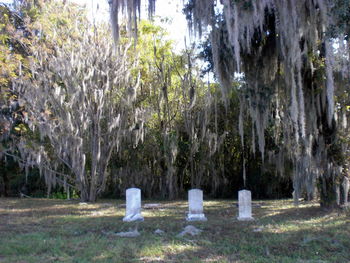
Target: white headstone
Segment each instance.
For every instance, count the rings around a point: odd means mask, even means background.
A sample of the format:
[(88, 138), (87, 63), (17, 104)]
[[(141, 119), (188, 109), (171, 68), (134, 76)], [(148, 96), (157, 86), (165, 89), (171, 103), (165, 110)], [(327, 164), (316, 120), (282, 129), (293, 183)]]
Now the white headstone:
[(189, 211), (189, 212), (186, 219), (188, 221), (206, 221), (207, 219), (204, 214), (203, 211), (203, 191), (199, 189), (193, 189), (188, 191)]
[(252, 217), (252, 212), (251, 195), (251, 191), (246, 190), (242, 190), (240, 191), (239, 192), (239, 213), (238, 220), (242, 221), (246, 221), (253, 220), (255, 219)]
[(141, 190), (137, 188), (130, 188), (126, 190), (126, 214), (122, 221), (126, 222), (139, 221), (143, 221), (144, 219), (141, 214)]

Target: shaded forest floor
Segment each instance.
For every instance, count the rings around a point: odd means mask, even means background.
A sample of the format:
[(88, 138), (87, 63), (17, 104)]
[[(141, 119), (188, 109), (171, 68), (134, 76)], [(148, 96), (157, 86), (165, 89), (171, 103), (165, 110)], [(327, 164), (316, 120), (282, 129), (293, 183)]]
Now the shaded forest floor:
[[(238, 213), (237, 202), (225, 200), (205, 201), (204, 207), (208, 222), (186, 223), (187, 201), (160, 202), (160, 207), (142, 211), (146, 220), (138, 225), (141, 236), (134, 238), (123, 238), (116, 236), (114, 232), (127, 231), (136, 224), (121, 222), (125, 212), (122, 200), (102, 200), (94, 204), (80, 204), (76, 201), (37, 199), (0, 199), (0, 263), (47, 262), (211, 262), (298, 262), (302, 263), (350, 262), (350, 213), (342, 211), (324, 211), (315, 203), (303, 203), (297, 208), (293, 207), (292, 200), (264, 201), (255, 201), (253, 205), (253, 215), (256, 220), (251, 222), (240, 222), (235, 219)], [(204, 231), (199, 236), (176, 237), (189, 223)], [(158, 228), (166, 232), (161, 236), (152, 233)], [(154, 203), (149, 200), (144, 203)]]

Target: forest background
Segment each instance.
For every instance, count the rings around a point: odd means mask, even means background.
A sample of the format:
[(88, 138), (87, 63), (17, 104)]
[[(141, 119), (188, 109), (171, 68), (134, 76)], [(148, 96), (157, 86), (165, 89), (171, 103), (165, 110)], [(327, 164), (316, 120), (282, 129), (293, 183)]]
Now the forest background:
[[(261, 144), (256, 125), (249, 115), (242, 116), (243, 102), (242, 97), (248, 97), (249, 89), (244, 89), (245, 79), (236, 78), (224, 98), (218, 82), (208, 81), (207, 74), (215, 72), (211, 42), (205, 39), (199, 44), (181, 52), (175, 51), (173, 42), (167, 39), (165, 29), (151, 22), (141, 21), (138, 25), (137, 38), (128, 38), (128, 23), (121, 25), (119, 45), (115, 46), (110, 29), (105, 24), (94, 24), (87, 19), (85, 9), (78, 5), (59, 1), (18, 1), (16, 7), (0, 6), (1, 17), (0, 62), (1, 107), (0, 192), (2, 196), (17, 196), (21, 194), (34, 197), (79, 197), (86, 201), (95, 201), (97, 197), (123, 197), (126, 189), (130, 187), (140, 187), (145, 198), (173, 199), (185, 197), (188, 189), (201, 188), (207, 196), (218, 198), (236, 197), (238, 190), (245, 188), (251, 190), (254, 198), (276, 198), (291, 197), (296, 176), (293, 159), (281, 150), (276, 139), (281, 132), (274, 122), (276, 118), (269, 119), (264, 130), (264, 151), (261, 155), (255, 145)], [(333, 176), (335, 192), (341, 193), (340, 186), (347, 177), (347, 171), (349, 135), (347, 125), (349, 99), (347, 90), (339, 89), (335, 102), (335, 110), (341, 121), (338, 144), (334, 144), (338, 163), (342, 170), (337, 176)], [(301, 192), (306, 199), (315, 199), (322, 188), (319, 177), (312, 176), (307, 179), (313, 191), (303, 186)], [(321, 80), (325, 74), (325, 61), (320, 57), (313, 57), (316, 74)], [(349, 9), (337, 10), (348, 22)], [(198, 59), (205, 62), (206, 68), (199, 68)], [(346, 88), (348, 79), (339, 78)]]

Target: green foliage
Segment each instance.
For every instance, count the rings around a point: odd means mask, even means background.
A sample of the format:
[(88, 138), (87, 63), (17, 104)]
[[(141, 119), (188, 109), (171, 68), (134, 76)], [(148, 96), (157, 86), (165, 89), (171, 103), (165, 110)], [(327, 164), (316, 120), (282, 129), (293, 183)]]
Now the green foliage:
[(328, 33), (331, 37), (335, 38), (339, 36), (341, 34), (345, 35), (347, 40), (349, 40), (350, 30), (350, 2), (347, 0), (335, 0), (333, 2), (332, 15), (336, 18), (330, 26), (329, 30), (328, 28)]
[[(231, 83), (235, 87), (228, 92), (229, 107), (225, 106), (217, 83), (205, 83), (201, 77), (201, 71), (196, 62), (196, 50), (189, 49), (181, 53), (174, 52), (174, 43), (167, 39), (167, 32), (160, 26), (148, 21), (141, 21), (138, 28), (139, 32), (137, 42), (127, 51), (128, 61), (135, 63), (130, 69), (130, 75), (136, 80), (140, 75), (140, 84), (135, 91), (135, 97), (124, 110), (128, 115), (123, 124), (126, 128), (121, 133), (117, 149), (111, 153), (111, 162), (102, 173), (106, 173), (106, 190), (99, 193), (113, 197), (123, 196), (125, 188), (132, 186), (141, 187), (147, 197), (175, 198), (186, 196), (186, 190), (193, 187), (203, 188), (205, 192), (214, 197), (232, 197), (243, 185), (243, 158), (250, 161), (246, 168), (248, 176), (247, 187), (254, 190), (253, 194), (262, 198), (289, 196), (291, 191), (290, 187), (289, 174), (283, 179), (276, 177), (272, 166), (267, 172), (262, 169), (264, 165), (261, 159), (254, 155), (249, 143), (252, 128), (249, 117), (245, 125), (245, 147), (243, 151), (237, 126), (239, 119), (238, 97), (239, 83)], [(108, 52), (98, 39), (109, 40), (110, 32), (106, 26), (93, 27), (86, 18), (86, 10), (77, 5), (55, 1), (46, 1), (44, 5), (35, 1), (21, 7), (21, 12), (27, 18), (25, 24), (27, 34), (17, 41), (11, 28), (1, 27), (7, 32), (2, 38), (3, 47), (10, 56), (4, 56), (4, 63), (8, 68), (4, 77), (8, 86), (12, 78), (17, 78), (19, 74), (18, 64), (22, 64), (22, 76), (24, 80), (31, 79), (38, 83), (42, 72), (49, 72), (48, 77), (38, 87), (43, 89), (49, 80), (55, 84), (47, 93), (61, 92), (65, 94), (63, 99), (65, 103), (62, 107), (52, 99), (41, 108), (37, 106), (35, 110), (38, 114), (36, 118), (28, 115), (27, 105), (20, 105), (21, 119), (12, 126), (11, 130), (16, 137), (26, 139), (26, 150), (35, 152), (41, 146), (45, 148), (46, 167), (51, 162), (62, 173), (72, 176), (75, 171), (68, 165), (60, 163), (57, 157), (57, 146), (51, 143), (48, 135), (37, 129), (33, 131), (28, 127), (43, 116), (51, 122), (61, 123), (60, 127), (67, 125), (59, 112), (70, 112), (73, 106), (67, 106), (76, 93), (72, 91), (89, 75), (86, 69), (91, 65), (100, 77), (94, 88), (98, 88), (105, 78), (101, 76), (106, 72), (110, 75), (108, 58), (100, 60)], [(122, 107), (123, 103), (129, 100), (125, 90), (133, 91), (130, 86), (120, 86), (105, 108)], [(96, 157), (89, 148), (91, 144), (87, 139), (82, 150), (86, 156), (85, 173), (90, 175)], [(69, 77), (53, 66), (58, 57), (66, 56), (66, 64), (80, 65), (71, 69)], [(206, 58), (212, 67), (212, 49), (207, 41), (202, 57)], [(51, 192), (55, 198), (66, 198), (63, 188), (53, 186)], [(96, 34), (90, 39), (89, 46), (83, 46), (84, 34), (97, 29)], [(119, 41), (120, 45), (128, 45), (130, 41), (123, 30)], [(38, 194), (32, 188), (30, 192), (37, 196), (47, 196), (47, 191), (38, 186)], [(105, 117), (101, 123), (102, 129), (107, 130), (109, 121)], [(98, 49), (98, 58), (91, 60), (85, 59)], [(37, 76), (28, 70), (34, 65), (42, 65), (36, 68)], [(116, 141), (106, 139), (101, 143), (108, 146)], [(85, 139), (90, 129), (85, 129), (83, 133)], [(18, 95), (9, 93), (14, 101)], [(67, 139), (70, 133), (63, 133), (63, 138)], [(270, 149), (276, 146), (272, 143), (266, 146)], [(75, 179), (69, 179), (68, 183), (75, 184)], [(81, 52), (85, 52), (84, 58), (78, 57)], [(58, 177), (61, 181), (52, 181), (62, 185), (62, 178)], [(266, 94), (266, 99), (270, 98), (271, 94)], [(84, 104), (72, 103), (80, 107)], [(16, 47), (17, 53), (10, 49)], [(45, 55), (43, 60), (38, 54)], [(23, 45), (25, 52), (19, 48)], [(277, 183), (270, 184), (271, 179)], [(14, 23), (8, 19), (6, 23)], [(21, 120), (26, 119), (27, 125)], [(282, 185), (283, 190), (277, 188)], [(34, 178), (33, 173), (28, 174)]]
[(71, 192), (68, 194), (66, 190), (65, 190), (61, 187), (56, 188), (58, 189), (53, 189), (52, 194), (51, 193), (50, 198), (55, 199), (60, 199), (64, 200), (68, 199), (68, 196), (71, 199), (79, 199), (80, 196), (79, 195), (74, 189), (69, 191)]
[(33, 25), (33, 29), (36, 29), (40, 31), (40, 38), (42, 42), (50, 48), (56, 45), (62, 46), (68, 43), (72, 43), (78, 44), (82, 37), (82, 32), (86, 31), (86, 27), (88, 27), (89, 23), (87, 17), (87, 13), (86, 9), (77, 4), (67, 3), (62, 3), (58, 1), (50, 1), (44, 5), (43, 5), (39, 16)]
[[(65, 44), (69, 37), (73, 38), (81, 34), (80, 32), (87, 22), (85, 10), (78, 5), (72, 4), (65, 4), (54, 1), (46, 1), (44, 5), (41, 1), (25, 1), (21, 2), (17, 2), (15, 8), (10, 8), (5, 5), (0, 4), (0, 64), (1, 68), (0, 77), (0, 102), (1, 106), (0, 125), (0, 137), (1, 149), (0, 156), (6, 163), (8, 159), (15, 158), (21, 165), (21, 167), (26, 166), (27, 158), (23, 160), (17, 145), (26, 141), (27, 143), (24, 149), (34, 149), (40, 140), (45, 146), (45, 141), (42, 140), (38, 130), (31, 131), (27, 125), (34, 119), (28, 115), (27, 105), (23, 105), (23, 99), (19, 99), (17, 92), (13, 88), (13, 82), (19, 79), (26, 81), (32, 77), (31, 66), (31, 61), (39, 48), (52, 54), (57, 46)], [(24, 173), (16, 173), (20, 185), (14, 185), (4, 176), (10, 171), (9, 166), (4, 166), (8, 171), (3, 172), (7, 190), (1, 193), (13, 195), (18, 194), (18, 190), (22, 187), (28, 188), (27, 179), (24, 180)], [(37, 195), (36, 190), (41, 191), (40, 186), (33, 182), (29, 182), (32, 189), (28, 189), (30, 194)], [(26, 174), (25, 178), (35, 178), (33, 174), (26, 169)], [(46, 189), (43, 194), (46, 196)], [(61, 37), (56, 37), (58, 33)], [(50, 150), (47, 143), (46, 147)], [(40, 177), (41, 182), (44, 179)]]

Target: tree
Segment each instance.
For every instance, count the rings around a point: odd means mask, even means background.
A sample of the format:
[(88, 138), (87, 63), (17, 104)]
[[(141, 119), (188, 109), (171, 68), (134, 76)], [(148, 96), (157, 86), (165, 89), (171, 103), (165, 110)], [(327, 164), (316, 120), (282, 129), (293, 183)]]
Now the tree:
[[(142, 140), (142, 144), (134, 145), (134, 149), (130, 149), (130, 144), (125, 146), (123, 154), (119, 159), (120, 170), (119, 175), (128, 186), (136, 185), (141, 187), (140, 182), (147, 182), (147, 192), (158, 192), (160, 196), (172, 199), (179, 196), (183, 191), (182, 185), (184, 180), (178, 180), (188, 171), (188, 164), (180, 171), (177, 164), (178, 150), (183, 133), (189, 132), (195, 133), (191, 126), (201, 129), (202, 123), (197, 125), (193, 120), (198, 116), (189, 112), (195, 112), (203, 115), (202, 104), (198, 103), (206, 99), (203, 93), (205, 89), (197, 76), (195, 68), (191, 64), (191, 53), (175, 54), (172, 41), (166, 39), (166, 32), (160, 27), (146, 21), (142, 21), (139, 26), (139, 31), (136, 48), (140, 57), (141, 83), (141, 88), (137, 98), (136, 106), (147, 111), (148, 118), (141, 125), (146, 128)], [(199, 142), (195, 141), (191, 154), (187, 151), (184, 155), (194, 156), (198, 150)], [(150, 186), (159, 187), (153, 191)], [(196, 134), (190, 135), (197, 140)], [(187, 116), (186, 125), (183, 123)], [(186, 131), (181, 130), (186, 126)]]
[(26, 3), (17, 8), (13, 8), (8, 5), (0, 4), (0, 65), (1, 69), (0, 76), (0, 162), (2, 167), (1, 178), (4, 190), (1, 194), (7, 195), (11, 194), (10, 188), (11, 180), (16, 181), (19, 168), (13, 160), (13, 156), (16, 156), (16, 146), (20, 140), (25, 130), (24, 122), (25, 112), (23, 106), (19, 102), (17, 95), (12, 88), (13, 80), (17, 78), (20, 72), (19, 65), (23, 65), (21, 74), (25, 78), (29, 77), (28, 68), (28, 57), (30, 54), (30, 29), (27, 27), (37, 18), (38, 8)]
[[(225, 129), (228, 125), (220, 125), (221, 119), (214, 115), (220, 106), (217, 98), (218, 94), (211, 84), (207, 85), (199, 78), (199, 70), (195, 64), (193, 49), (188, 49), (180, 54), (175, 52), (172, 42), (166, 39), (166, 32), (160, 27), (145, 21), (140, 21), (136, 50), (140, 57), (141, 84), (134, 106), (147, 112), (146, 118), (138, 127), (144, 130), (141, 142), (131, 147), (131, 142), (125, 142), (120, 153), (115, 156), (115, 163), (114, 181), (119, 183), (111, 189), (119, 189), (122, 193), (126, 187), (139, 187), (144, 189), (144, 194), (148, 197), (159, 197), (173, 199), (184, 195), (188, 187), (207, 187), (213, 195), (217, 195), (223, 177), (232, 177), (230, 173), (216, 167), (224, 163), (223, 144), (228, 133)], [(227, 153), (226, 158), (230, 159), (231, 155)]]
[[(223, 97), (226, 101), (233, 82), (235, 72), (243, 72), (245, 83), (242, 88), (245, 95), (241, 97), (242, 110), (250, 115), (253, 127), (252, 145), (256, 141), (263, 161), (265, 157), (265, 135), (267, 128), (273, 127), (275, 140), (278, 149), (273, 153), (277, 155), (284, 154), (292, 161), (294, 169), (293, 181), (296, 202), (304, 186), (311, 193), (318, 178), (322, 206), (336, 206), (336, 185), (342, 175), (342, 156), (338, 132), (338, 125), (335, 115), (335, 85), (342, 85), (334, 81), (334, 41), (338, 38), (346, 59), (349, 55), (348, 41), (349, 21), (349, 2), (340, 0), (336, 2), (340, 5), (333, 5), (333, 1), (322, 0), (314, 1), (305, 0), (301, 1), (292, 0), (286, 1), (273, 0), (263, 1), (239, 0), (221, 0), (222, 12), (218, 11), (221, 7), (216, 0), (196, 1), (189, 0), (185, 7), (185, 12), (193, 30), (201, 35), (204, 28), (211, 27), (210, 37), (216, 74), (221, 84)], [(128, 12), (129, 18), (136, 17), (138, 6), (126, 1), (133, 12)], [(112, 2), (118, 5), (122, 2), (116, 0)]]
[(57, 183), (65, 186), (76, 187), (83, 201), (95, 201), (97, 197), (105, 188), (108, 174), (107, 169), (113, 151), (120, 147), (121, 138), (128, 135), (127, 130), (129, 122), (133, 122), (135, 118), (131, 110), (138, 84), (139, 75), (135, 67), (136, 60), (129, 59), (131, 42), (120, 44), (115, 48), (105, 28), (93, 27), (86, 25), (65, 36), (65, 42), (61, 42), (62, 35), (52, 38), (48, 46), (40, 37), (33, 45), (33, 58), (31, 62), (31, 79), (19, 78), (15, 84), (16, 90), (26, 106), (28, 117), (27, 124), (32, 131), (39, 130), (40, 139), (28, 141), (24, 144), (18, 146), (22, 156), (27, 160), (26, 165), (37, 165), (44, 176), (49, 189)]
[[(223, 14), (216, 20), (214, 9), (215, 1), (198, 2), (190, 1), (187, 10), (190, 15), (195, 31), (201, 32), (202, 25), (212, 25), (211, 38), (214, 62), (224, 93), (231, 88), (233, 72), (245, 72), (245, 95), (241, 101), (245, 105), (255, 127), (259, 149), (264, 159), (265, 152), (265, 130), (272, 125), (276, 131), (275, 137), (280, 147), (277, 153), (286, 152), (294, 165), (294, 173), (293, 177), (296, 201), (299, 197), (301, 189), (304, 185), (310, 193), (314, 188), (315, 181), (307, 178), (319, 178), (321, 202), (325, 206), (333, 206), (335, 202), (335, 185), (341, 175), (341, 155), (337, 124), (334, 117), (334, 52), (331, 38), (327, 31), (332, 25), (334, 14), (331, 3), (327, 1), (288, 1), (284, 3), (277, 1), (256, 2), (252, 1), (223, 1)], [(347, 39), (336, 33), (340, 41), (347, 43)]]

